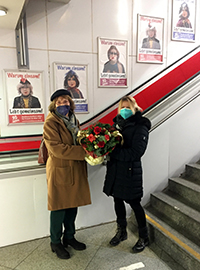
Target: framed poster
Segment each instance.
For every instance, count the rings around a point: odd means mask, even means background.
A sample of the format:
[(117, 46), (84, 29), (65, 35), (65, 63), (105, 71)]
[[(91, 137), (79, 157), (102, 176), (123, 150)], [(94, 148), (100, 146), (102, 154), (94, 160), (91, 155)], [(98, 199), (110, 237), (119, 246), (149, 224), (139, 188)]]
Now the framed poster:
[(101, 87), (127, 87), (127, 41), (123, 40), (114, 40), (102, 38), (98, 38), (98, 86)]
[(87, 65), (68, 64), (62, 63), (54, 63), (54, 78), (55, 90), (63, 88), (69, 90), (76, 107), (75, 109), (75, 113), (88, 113), (88, 103), (87, 90), (88, 86), (87, 77)]
[(26, 72), (16, 71), (12, 71), (4, 70), (5, 88), (6, 92), (7, 104), (8, 120), (8, 124), (13, 124), (13, 125), (17, 124), (38, 123), (44, 122), (44, 99), (43, 92), (44, 94), (43, 83), (43, 72), (37, 71), (30, 71)]
[(195, 27), (196, 17), (195, 13), (196, 7), (196, 0), (173, 0), (172, 3), (172, 40), (180, 41), (195, 42)]
[(163, 47), (164, 27), (164, 19), (155, 17), (147, 16), (142, 15), (138, 14), (137, 43), (137, 62), (150, 63), (163, 63)]

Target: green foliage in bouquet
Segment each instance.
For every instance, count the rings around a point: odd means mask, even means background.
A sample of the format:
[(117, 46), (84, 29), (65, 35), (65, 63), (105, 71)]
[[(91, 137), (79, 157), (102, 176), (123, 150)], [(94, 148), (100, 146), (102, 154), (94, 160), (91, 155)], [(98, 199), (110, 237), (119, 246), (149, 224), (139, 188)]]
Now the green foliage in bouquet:
[(122, 135), (109, 124), (104, 124), (99, 122), (91, 126), (86, 130), (79, 131), (78, 136), (78, 140), (79, 142), (82, 146), (88, 153), (90, 155), (95, 158), (96, 157), (104, 156), (112, 151), (116, 145), (117, 144), (119, 144), (122, 140)]

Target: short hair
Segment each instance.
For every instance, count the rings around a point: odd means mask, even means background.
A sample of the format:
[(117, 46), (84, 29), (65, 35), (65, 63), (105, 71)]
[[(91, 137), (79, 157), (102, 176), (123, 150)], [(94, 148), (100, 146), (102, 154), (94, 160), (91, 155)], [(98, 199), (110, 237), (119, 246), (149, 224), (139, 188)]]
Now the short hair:
[(111, 49), (112, 51), (113, 49), (116, 50), (117, 56), (117, 61), (119, 58), (119, 52), (117, 48), (115, 47), (117, 46), (111, 45), (107, 53), (108, 59), (110, 58)]
[(130, 107), (130, 108), (134, 114), (138, 111), (142, 111), (142, 108), (138, 106), (137, 102), (136, 101), (133, 97), (125, 96), (120, 100), (118, 108), (118, 113), (119, 115), (122, 107), (122, 103), (125, 101), (127, 101), (129, 103)]
[(182, 17), (182, 11), (185, 10), (186, 10), (188, 15), (187, 14), (187, 19), (190, 15), (190, 13), (189, 8), (186, 2), (183, 2), (181, 5), (180, 9), (179, 10), (179, 17)]
[(68, 83), (68, 79), (74, 77), (76, 83), (76, 87), (78, 87), (80, 83), (78, 77), (78, 76), (74, 71), (70, 70), (69, 72), (65, 74), (64, 82), (64, 86), (65, 88), (69, 87)]
[[(68, 95), (63, 95), (60, 97), (66, 98), (70, 103), (70, 110), (73, 114), (75, 109), (75, 104), (71, 97)], [(56, 97), (50, 104), (48, 108), (50, 112), (55, 112), (56, 108), (56, 101), (57, 101), (59, 97)]]

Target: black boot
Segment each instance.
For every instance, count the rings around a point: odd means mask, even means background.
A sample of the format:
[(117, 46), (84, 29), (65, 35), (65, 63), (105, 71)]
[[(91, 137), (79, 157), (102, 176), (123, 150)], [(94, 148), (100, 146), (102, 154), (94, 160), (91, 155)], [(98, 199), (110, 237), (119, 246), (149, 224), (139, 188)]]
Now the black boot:
[(50, 243), (51, 248), (52, 252), (55, 252), (58, 258), (63, 259), (68, 259), (70, 258), (70, 254), (66, 251), (64, 247), (61, 243), (57, 244)]
[(132, 249), (134, 253), (138, 253), (143, 251), (145, 248), (145, 247), (149, 245), (149, 243), (148, 230), (146, 226), (143, 228), (139, 228), (139, 239), (135, 245), (134, 245)]
[(126, 227), (123, 227), (118, 224), (117, 227), (117, 231), (115, 236), (111, 239), (110, 244), (110, 245), (114, 246), (118, 245), (121, 241), (123, 241), (127, 239), (127, 234)]
[(138, 253), (143, 251), (145, 248), (145, 247), (149, 245), (149, 239), (148, 237), (144, 239), (143, 238), (139, 238), (139, 239), (135, 245), (134, 245), (132, 249), (134, 253)]
[(63, 239), (63, 243), (64, 247), (67, 247), (69, 245), (72, 247), (76, 250), (84, 250), (86, 249), (86, 245), (85, 244), (78, 241), (74, 238), (70, 239)]

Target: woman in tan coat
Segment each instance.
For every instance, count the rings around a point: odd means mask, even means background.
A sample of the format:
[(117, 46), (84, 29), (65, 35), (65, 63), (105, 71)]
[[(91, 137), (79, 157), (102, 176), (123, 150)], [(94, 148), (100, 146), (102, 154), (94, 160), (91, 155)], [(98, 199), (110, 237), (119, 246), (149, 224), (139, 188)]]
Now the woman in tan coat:
[(70, 254), (65, 248), (69, 245), (78, 250), (84, 250), (86, 245), (77, 241), (74, 237), (75, 231), (75, 221), (77, 213), (77, 207), (90, 204), (91, 203), (89, 187), (87, 177), (87, 166), (84, 159), (86, 153), (80, 145), (77, 145), (76, 138), (79, 127), (79, 123), (74, 114), (74, 110), (75, 106), (69, 91), (65, 89), (59, 89), (52, 94), (51, 99), (51, 103), (49, 106), (49, 113), (45, 121), (43, 136), (49, 155), (46, 166), (48, 193), (48, 210), (50, 210), (50, 233), (51, 243), (50, 243), (52, 251), (56, 253), (59, 258), (64, 259), (70, 258)]

